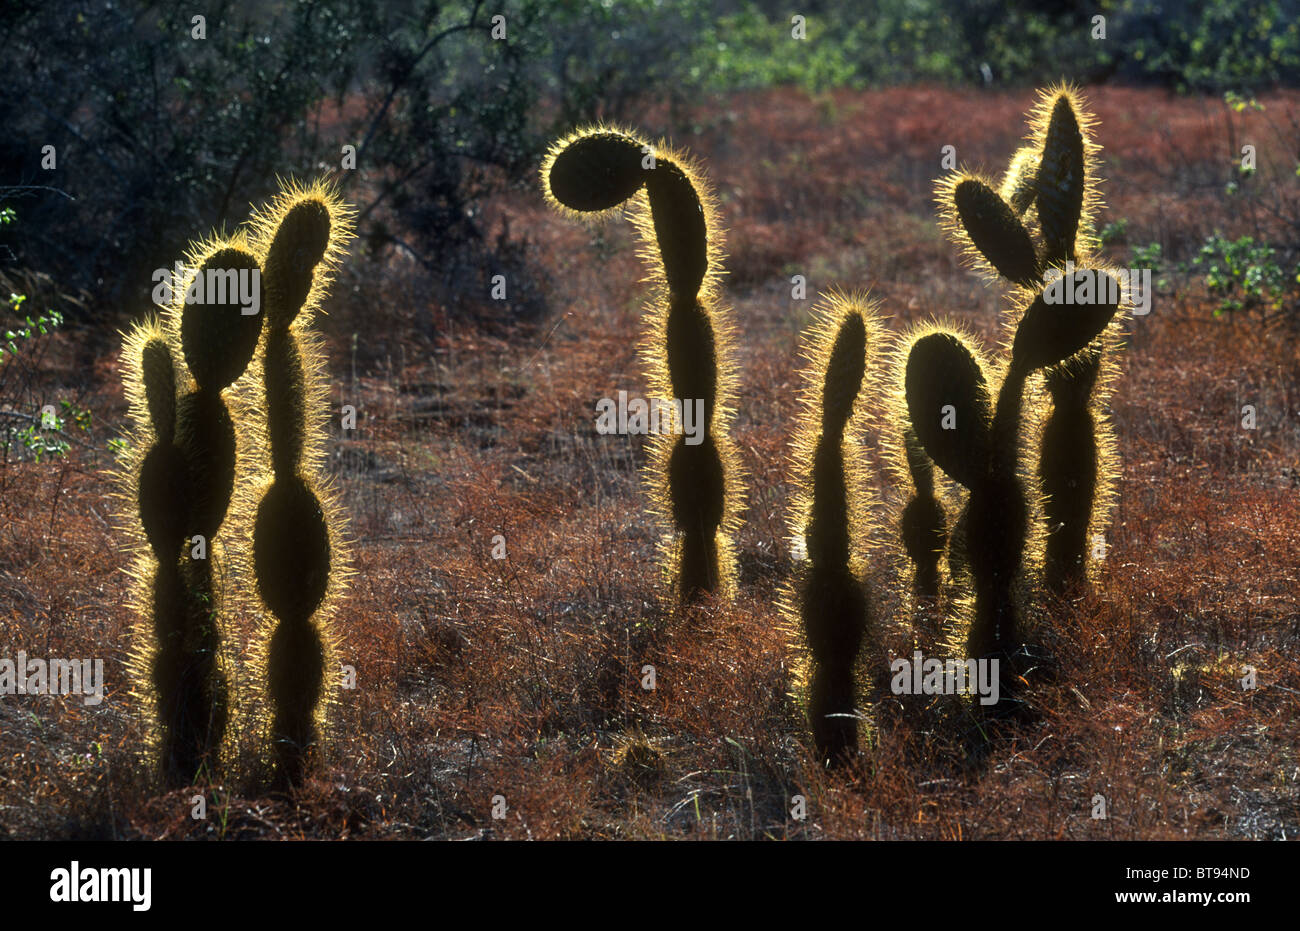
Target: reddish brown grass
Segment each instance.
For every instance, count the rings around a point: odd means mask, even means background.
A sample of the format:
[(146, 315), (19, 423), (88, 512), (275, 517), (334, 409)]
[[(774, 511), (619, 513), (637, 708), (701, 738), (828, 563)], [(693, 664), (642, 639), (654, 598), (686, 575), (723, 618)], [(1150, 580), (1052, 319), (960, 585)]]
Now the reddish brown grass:
[[(105, 442), (124, 414), (116, 355), (85, 364), (79, 333), (59, 335), (46, 370), (50, 398), (86, 382), (97, 429), (66, 461), (12, 465), (0, 479), (0, 655), (104, 656), (109, 697), (95, 709), (74, 698), (0, 697), (0, 837), (1001, 838), (1276, 838), (1300, 831), (1300, 628), (1297, 362), (1294, 344), (1245, 320), (1216, 321), (1196, 295), (1163, 302), (1137, 322), (1113, 403), (1124, 473), (1107, 562), (1095, 593), (1043, 613), (1057, 674), (1033, 685), (1026, 719), (979, 724), (958, 709), (880, 703), (876, 741), (856, 768), (828, 777), (813, 765), (806, 729), (788, 695), (788, 652), (775, 604), (790, 558), (785, 538), (786, 448), (795, 413), (796, 339), (810, 304), (789, 300), (789, 276), (804, 273), (811, 289), (872, 286), (897, 326), (934, 314), (950, 314), (995, 339), (997, 296), (962, 269), (938, 231), (929, 198), (945, 143), (970, 165), (997, 168), (1020, 138), (1029, 95), (914, 89), (808, 96), (788, 90), (733, 97), (701, 109), (688, 144), (716, 182), (729, 226), (729, 295), (740, 329), (741, 394), (735, 435), (750, 477), (738, 600), (679, 617), (660, 608), (653, 525), (638, 474), (646, 456), (639, 438), (596, 436), (594, 402), (619, 390), (645, 391), (638, 359), (642, 270), (625, 224), (587, 230), (548, 214), (536, 191), (514, 192), (492, 205), (552, 277), (554, 316), (540, 327), (476, 329), (427, 306), (393, 274), (377, 289), (359, 261), (342, 272), (330, 332), (335, 404), (357, 404), (361, 429), (334, 442), (332, 465), (350, 515), (359, 572), (339, 620), (360, 687), (343, 695), (319, 775), (295, 796), (269, 796), (235, 776), (210, 790), (208, 820), (190, 819), (190, 791), (159, 795), (136, 751), (143, 731), (126, 698), (125, 663), (131, 618), (122, 604), (124, 555), (108, 509)], [(1109, 87), (1089, 92), (1099, 119), (1108, 219), (1129, 218), (1129, 242), (1194, 243), (1216, 224), (1229, 233), (1242, 221), (1221, 191), (1233, 150), (1220, 103)], [(1264, 116), (1234, 114), (1236, 134), (1266, 131)], [(1236, 683), (1244, 663), (1259, 669), (1260, 689), (1245, 693)], [(1258, 406), (1259, 430), (1239, 429), (1241, 404)], [(1295, 96), (1265, 100), (1271, 119), (1296, 107)], [(1110, 820), (1090, 818), (1092, 795), (1108, 797)], [(808, 799), (808, 820), (790, 819), (793, 795)], [(495, 533), (506, 536), (508, 559), (490, 558)], [(642, 666), (654, 665), (658, 688), (641, 689)], [(890, 632), (892, 649), (911, 650), (908, 631)], [(491, 818), (496, 795), (506, 799), (506, 819)], [(883, 564), (873, 578), (879, 593), (891, 580)]]

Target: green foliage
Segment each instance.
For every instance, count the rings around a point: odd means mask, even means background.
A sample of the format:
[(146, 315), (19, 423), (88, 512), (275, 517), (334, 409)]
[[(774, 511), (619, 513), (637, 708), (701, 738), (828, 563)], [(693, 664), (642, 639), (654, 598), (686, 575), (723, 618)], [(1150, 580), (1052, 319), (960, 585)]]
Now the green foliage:
[[(0, 177), (43, 177), (38, 140), (54, 145), (61, 160), (47, 187), (31, 188), (29, 218), (40, 235), (19, 240), (0, 234), (20, 264), (47, 272), (69, 290), (87, 289), (101, 306), (126, 305), (149, 285), (154, 258), (196, 228), (218, 228), (242, 221), (246, 205), (272, 195), (275, 177), (318, 173), (323, 163), (339, 169), (343, 145), (354, 145), (358, 171), (340, 170), (339, 178), (361, 202), (362, 236), (370, 255), (385, 261), (391, 249), (416, 260), (443, 302), (454, 307), (483, 291), (485, 270), (507, 272), (515, 304), (540, 303), (522, 245), (489, 232), (477, 203), (530, 173), (549, 136), (574, 122), (628, 118), (644, 100), (683, 103), (691, 99), (695, 51), (713, 17), (707, 6), (680, 0), (629, 0), (595, 4), (579, 0), (505, 0), (492, 4), (418, 0), (397, 4), (360, 0), (303, 0), (294, 3), (218, 4), (201, 0), (185, 11), (148, 0), (73, 0), (54, 6), (21, 0), (0, 11), (0, 34), (11, 68), (0, 108)], [(206, 16), (206, 38), (191, 38), (191, 17)], [(506, 38), (491, 36), (495, 15), (505, 16)], [(76, 172), (61, 170), (75, 150)]]
[(786, 12), (770, 17), (752, 4), (744, 4), (738, 11), (722, 15), (708, 24), (696, 48), (696, 57), (691, 73), (718, 89), (756, 88), (777, 85), (795, 85), (811, 91), (854, 84), (862, 65), (854, 56), (879, 47), (871, 45), (871, 30), (866, 18), (850, 23), (837, 16), (834, 22), (808, 14), (808, 40), (800, 41), (792, 39), (790, 17)]
[[(43, 343), (37, 346), (39, 339), (62, 326), (64, 319), (60, 311), (48, 310), (35, 316), (25, 312), (26, 295), (11, 293), (8, 300), (10, 313), (16, 318), (0, 332), (0, 398), (11, 397), (5, 406), (11, 408), (0, 422), (0, 448), (5, 463), (16, 447), (36, 462), (64, 457), (71, 447), (64, 429), (70, 419), (83, 432), (90, 429), (90, 413), (65, 399), (59, 402), (62, 415), (47, 416), (43, 405), (29, 414), (24, 408), (32, 408), (30, 384), (40, 365)], [(13, 223), (16, 215), (10, 207), (0, 212), (0, 223)], [(35, 346), (35, 352), (23, 352)]]
[[(845, 86), (859, 87), (917, 82), (982, 83), (987, 79), (1001, 85), (1046, 82), (1067, 73), (1082, 79), (1118, 76), (1130, 81), (1160, 83), (1181, 91), (1260, 87), (1300, 79), (1300, 30), (1293, 0), (1214, 0), (1208, 3), (1159, 5), (1146, 0), (1107, 0), (1093, 7), (1058, 5), (1054, 8), (1005, 3), (1001, 0), (933, 0), (829, 2), (806, 11), (806, 41), (792, 40), (790, 19), (795, 10), (752, 1), (728, 6), (708, 21), (698, 40), (686, 43), (692, 54), (688, 76), (721, 90), (791, 84), (813, 91)], [(1105, 40), (1091, 36), (1097, 13), (1106, 17)]]
[(1205, 240), (1190, 264), (1201, 274), (1208, 293), (1218, 301), (1213, 314), (1217, 317), (1224, 313), (1259, 309), (1267, 312), (1280, 311), (1286, 298), (1294, 293), (1293, 285), (1300, 284), (1300, 267), (1289, 277), (1276, 259), (1277, 249), (1246, 234), (1233, 241), (1215, 232)]
[(1153, 275), (1158, 275), (1163, 265), (1163, 252), (1161, 244), (1153, 241), (1144, 246), (1135, 247), (1132, 251), (1132, 266), (1141, 269), (1150, 269)]
[(1126, 0), (1118, 5), (1114, 34), (1121, 44), (1107, 53), (1126, 73), (1164, 82), (1179, 91), (1259, 87), (1280, 83), (1294, 83), (1300, 73), (1300, 20), (1294, 0), (1226, 0), (1169, 6), (1148, 3), (1141, 0)]
[[(319, 118), (333, 96), (339, 100), (355, 76), (357, 44), (366, 34), (366, 3), (312, 1), (258, 8), (200, 2), (187, 12), (141, 0), (110, 4), (73, 0), (56, 11), (44, 4), (14, 3), (0, 18), (0, 35), (13, 64), (11, 85), (0, 107), (0, 119), (9, 130), (0, 142), (0, 165), (9, 177), (49, 176), (50, 187), (30, 190), (24, 218), (38, 234), (12, 244), (17, 262), (49, 273), (66, 288), (91, 290), (100, 305), (131, 304), (127, 296), (146, 292), (157, 258), (196, 228), (220, 227), (239, 220), (248, 202), (266, 195), (271, 178), (313, 165), (334, 141), (322, 139)], [(30, 144), (35, 139), (54, 145), (60, 159), (53, 173), (40, 171), (41, 147)], [(206, 17), (206, 39), (191, 38), (192, 15)], [(72, 157), (77, 170), (63, 170)]]
[[(62, 431), (63, 422), (56, 419), (53, 425), (40, 427), (29, 425), (14, 432), (12, 436), (31, 456), (34, 461), (39, 462), (47, 458), (62, 458), (70, 448), (70, 444), (52, 431)], [(6, 439), (6, 450), (10, 441)]]
[(594, 122), (631, 119), (648, 99), (674, 108), (690, 102), (693, 92), (708, 78), (701, 52), (714, 38), (719, 22), (716, 8), (696, 0), (623, 0), (593, 3), (588, 0), (526, 0), (512, 12), (510, 4), (498, 4), (517, 31), (513, 40), (529, 58), (529, 78), (535, 91), (558, 104), (552, 129)]
[[(0, 346), (0, 362), (4, 359), (6, 353), (15, 354), (19, 351), (19, 342), (30, 340), (39, 335), (45, 335), (63, 324), (63, 316), (59, 311), (48, 310), (34, 318), (30, 315), (22, 315), (21, 323), (12, 328), (7, 328), (3, 333), (4, 342)], [(10, 310), (16, 314), (22, 313), (22, 307), (27, 299), (25, 295), (10, 293), (9, 298)]]
[(39, 424), (30, 424), (5, 438), (6, 456), (10, 442), (15, 439), (23, 446), (36, 462), (49, 458), (62, 458), (72, 446), (65, 437), (65, 430), (70, 420), (81, 431), (90, 431), (91, 411), (79, 407), (69, 400), (63, 399), (59, 403), (63, 415), (42, 416)]
[(1121, 218), (1104, 225), (1099, 234), (1099, 242), (1103, 247), (1113, 245), (1124, 241), (1128, 234), (1129, 222), (1127, 218)]

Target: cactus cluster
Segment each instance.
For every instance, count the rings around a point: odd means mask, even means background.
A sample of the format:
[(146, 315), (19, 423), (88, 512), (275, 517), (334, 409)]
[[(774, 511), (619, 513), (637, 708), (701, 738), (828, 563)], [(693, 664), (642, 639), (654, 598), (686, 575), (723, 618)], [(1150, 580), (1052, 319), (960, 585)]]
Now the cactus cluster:
[[(893, 432), (881, 438), (896, 477), (911, 495), (895, 515), (897, 536), (912, 565), (906, 587), (919, 604), (951, 607), (950, 648), (970, 658), (1003, 658), (1001, 694), (1019, 678), (1014, 663), (1026, 640), (1028, 577), (1061, 594), (1088, 575), (1089, 541), (1103, 526), (1113, 493), (1115, 452), (1103, 409), (1117, 354), (1123, 278), (1097, 261), (1095, 151), (1088, 114), (1074, 89), (1059, 86), (1044, 92), (1031, 117), (1028, 140), (1014, 155), (1001, 183), (963, 170), (939, 181), (937, 196), (945, 228), (975, 267), (1006, 284), (1005, 352), (987, 355), (973, 336), (949, 321), (916, 326), (898, 338), (884, 363), (895, 371), (895, 387), (882, 406), (893, 415)], [(726, 539), (737, 511), (735, 469), (722, 424), (731, 392), (727, 330), (718, 322), (716, 275), (720, 252), (714, 207), (700, 176), (678, 154), (661, 152), (625, 130), (595, 126), (556, 142), (541, 171), (548, 202), (566, 215), (597, 217), (629, 203), (655, 272), (655, 336), (648, 354), (657, 390), (706, 399), (709, 427), (706, 442), (696, 450), (667, 438), (656, 448), (657, 481), (675, 528), (673, 566), (681, 597), (729, 587), (732, 570)], [(880, 647), (865, 553), (873, 540), (859, 432), (866, 417), (881, 331), (874, 304), (833, 292), (819, 304), (805, 343), (805, 396), (792, 454), (795, 490), (790, 513), (796, 571), (782, 595), (782, 612), (798, 655), (795, 693), (806, 706), (819, 760), (831, 766), (852, 758), (866, 696), (854, 678), (864, 648)]]
[(1013, 340), (1010, 356), (997, 379), (966, 338), (952, 328), (935, 327), (914, 339), (908, 348), (904, 381), (909, 425), (928, 458), (969, 493), (948, 546), (961, 576), (968, 573), (975, 606), (967, 643), (968, 656), (1012, 655), (1023, 633), (1019, 587), (1030, 537), (1035, 497), (1031, 483), (1022, 475), (1022, 420), (1025, 385), (1032, 372), (1060, 363), (1087, 347), (1107, 326), (1118, 309), (1118, 301), (1079, 305), (1064, 325), (1052, 319), (1057, 309), (1045, 303), (1040, 293), (1024, 311)]
[[(1009, 354), (996, 368), (981, 356), (972, 339), (948, 325), (915, 331), (904, 343), (903, 393), (906, 410), (902, 442), (917, 491), (902, 520), (902, 536), (917, 566), (917, 586), (933, 593), (943, 521), (929, 502), (933, 495), (931, 463), (968, 492), (947, 544), (951, 577), (974, 596), (967, 646), (970, 656), (1011, 655), (1023, 637), (1020, 579), (1025, 563), (1042, 561), (1045, 581), (1055, 591), (1082, 577), (1087, 558), (1086, 542), (1106, 511), (1113, 463), (1097, 385), (1117, 346), (1114, 324), (1122, 302), (1120, 277), (1098, 264), (1092, 226), (1096, 201), (1093, 145), (1087, 135), (1089, 120), (1075, 92), (1058, 87), (1045, 93), (1033, 119), (1029, 143), (1016, 153), (999, 189), (981, 175), (960, 171), (939, 182), (938, 199), (949, 233), (978, 268), (1007, 282), (1011, 294), (1007, 325)], [(1025, 472), (1025, 419), (1041, 432), (1037, 470)], [(1025, 410), (1030, 377), (1042, 371), (1053, 404), (1044, 411), (1033, 393)], [(1041, 555), (1033, 542), (1044, 535), (1047, 541)]]
[[(985, 356), (973, 337), (952, 324), (929, 324), (903, 334), (892, 354), (898, 383), (891, 404), (899, 430), (885, 442), (895, 450), (895, 471), (913, 493), (898, 515), (898, 534), (913, 566), (909, 589), (933, 606), (947, 589), (963, 620), (956, 649), (972, 657), (1013, 657), (1024, 639), (1024, 569), (1042, 570), (1049, 587), (1059, 592), (1086, 572), (1086, 538), (1099, 527), (1109, 501), (1113, 455), (1102, 407), (1115, 349), (1114, 323), (1122, 301), (1117, 276), (1097, 264), (1093, 230), (1095, 147), (1088, 134), (1090, 120), (1073, 90), (1058, 87), (1045, 93), (1032, 118), (1029, 140), (1015, 154), (1001, 184), (961, 171), (939, 182), (938, 197), (946, 228), (976, 266), (1009, 284), (1008, 350), (1000, 360)], [(707, 400), (711, 430), (706, 444), (693, 451), (680, 441), (661, 444), (656, 460), (667, 507), (676, 527), (675, 576), (683, 596), (718, 588), (730, 575), (725, 533), (735, 479), (716, 414), (727, 378), (724, 332), (717, 326), (715, 281), (719, 247), (712, 204), (697, 175), (676, 155), (664, 156), (630, 132), (596, 126), (555, 144), (541, 172), (548, 201), (566, 214), (601, 215), (629, 202), (656, 269), (656, 339), (649, 354), (658, 387)], [(819, 758), (830, 765), (849, 759), (857, 743), (860, 702), (854, 672), (863, 644), (874, 636), (863, 552), (870, 533), (857, 431), (864, 405), (858, 403), (879, 338), (875, 310), (863, 300), (832, 294), (820, 306), (806, 342), (807, 391), (793, 456), (797, 492), (790, 512), (797, 564), (782, 609), (798, 647), (797, 694), (805, 701)], [(1037, 469), (1027, 466), (1027, 438), (1040, 433)], [(1061, 281), (1080, 295), (1071, 303), (1057, 303)], [(1040, 372), (1052, 400), (1049, 408), (1032, 378)]]
[(714, 202), (703, 176), (682, 154), (647, 142), (629, 131), (599, 126), (578, 131), (553, 145), (541, 169), (546, 200), (561, 213), (586, 219), (603, 216), (627, 204), (645, 246), (644, 257), (652, 268), (651, 335), (644, 349), (653, 397), (685, 403), (703, 402), (702, 442), (689, 444), (685, 435), (659, 434), (652, 439), (651, 495), (674, 528), (663, 544), (664, 560), (679, 602), (689, 602), (706, 593), (730, 594), (734, 584), (734, 561), (730, 541), (740, 510), (741, 482), (737, 458), (727, 437), (734, 378), (730, 358), (731, 333), (718, 297), (722, 242)]
[[(1065, 363), (1047, 369), (1045, 381), (1052, 403), (1041, 435), (1038, 472), (1044, 496), (1044, 519), (1046, 526), (1045, 581), (1051, 591), (1064, 594), (1086, 579), (1098, 562), (1090, 557), (1102, 537), (1114, 503), (1118, 461), (1113, 430), (1106, 414), (1106, 403), (1117, 375), (1120, 344), (1112, 327), (1099, 339)], [(1043, 236), (1045, 260), (1053, 264), (1072, 263), (1075, 268), (1104, 270), (1097, 259), (1096, 212), (1100, 206), (1096, 180), (1097, 146), (1092, 137), (1093, 118), (1074, 89), (1060, 86), (1043, 93), (1031, 116), (1030, 149), (1042, 153), (1033, 190), (1036, 209)]]
[[(348, 214), (328, 186), (318, 184), (306, 189), (291, 187), (246, 231), (201, 242), (189, 252), (182, 281), (174, 283), (162, 314), (137, 324), (125, 337), (123, 362), (131, 425), (119, 476), (135, 550), (133, 598), (141, 619), (133, 647), (134, 690), (151, 718), (155, 761), (168, 784), (189, 784), (221, 768), (232, 705), (227, 647), (251, 603), (249, 560), (255, 563), (256, 586), (268, 611), (291, 620), (279, 646), (272, 637), (264, 688), (276, 710), (276, 734), (298, 737), (296, 711), (318, 706), (321, 648), (300, 631), (326, 589), (340, 584), (329, 555), (340, 525), (333, 509), (318, 502), (310, 477), (318, 461), (326, 390), (319, 377), (319, 352), (309, 340), (304, 352), (292, 326), (295, 313), (318, 302), (326, 282), (314, 269), (334, 262), (349, 231)], [(265, 485), (270, 488), (258, 506), (248, 493)], [(268, 407), (263, 424), (259, 400)]]

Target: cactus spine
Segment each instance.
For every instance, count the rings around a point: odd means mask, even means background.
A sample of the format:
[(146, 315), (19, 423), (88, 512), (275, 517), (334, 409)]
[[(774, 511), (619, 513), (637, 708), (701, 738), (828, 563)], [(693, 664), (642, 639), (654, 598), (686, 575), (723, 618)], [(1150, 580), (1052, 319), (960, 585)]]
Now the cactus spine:
[(803, 347), (807, 361), (803, 409), (793, 446), (794, 475), (798, 491), (790, 514), (795, 552), (803, 551), (791, 590), (784, 597), (783, 611), (800, 647), (797, 695), (805, 700), (818, 759), (825, 765), (839, 765), (851, 759), (858, 745), (857, 709), (859, 702), (853, 673), (870, 626), (871, 606), (862, 554), (870, 526), (861, 491), (866, 485), (858, 435), (863, 417), (859, 399), (879, 331), (873, 306), (862, 299), (833, 294), (817, 307)]
[[(134, 436), (121, 472), (125, 497), (133, 499), (139, 523), (131, 523), (137, 541), (133, 599), (143, 621), (134, 643), (132, 664), (136, 695), (149, 700), (157, 765), (166, 783), (184, 785), (218, 768), (229, 711), (228, 688), (220, 657), (223, 616), (233, 593), (227, 591), (227, 564), (214, 571), (214, 560), (238, 547), (219, 548), (218, 534), (230, 508), (237, 468), (243, 458), (223, 392), (241, 376), (255, 353), (262, 325), (261, 314), (244, 314), (238, 279), (246, 275), (260, 302), (260, 264), (242, 236), (200, 243), (190, 255), (190, 268), (179, 288), (174, 285), (163, 319), (150, 319), (131, 330), (124, 345), (125, 378)], [(177, 361), (185, 363), (178, 378)]]
[(587, 218), (606, 214), (630, 201), (632, 218), (645, 246), (643, 255), (654, 270), (651, 325), (654, 338), (645, 348), (652, 392), (660, 398), (703, 405), (702, 442), (691, 443), (686, 436), (656, 435), (652, 449), (651, 495), (675, 530), (661, 547), (679, 601), (688, 602), (705, 593), (731, 594), (735, 575), (730, 536), (738, 520), (741, 493), (739, 471), (727, 434), (734, 377), (730, 360), (731, 335), (717, 296), (721, 246), (714, 201), (701, 173), (680, 154), (647, 143), (633, 133), (601, 126), (578, 131), (553, 145), (542, 167), (542, 183), (548, 202), (563, 214)]
[(1118, 301), (1079, 305), (1076, 314), (1062, 321), (1054, 320), (1055, 309), (1039, 295), (1026, 307), (1014, 337), (1011, 353), (993, 404), (986, 370), (968, 341), (951, 329), (935, 329), (914, 340), (906, 357), (905, 392), (911, 428), (930, 459), (969, 491), (966, 508), (951, 546), (959, 548), (973, 580), (974, 612), (967, 643), (969, 656), (1012, 655), (1023, 634), (1017, 585), (1026, 554), (1033, 494), (1020, 474), (1022, 403), (1026, 381), (1032, 372), (1059, 362), (1087, 346), (1107, 326), (1118, 307)]
[(319, 183), (308, 188), (291, 187), (254, 219), (263, 258), (267, 327), (261, 368), (270, 481), (263, 483), (252, 532), (254, 571), (265, 614), (263, 669), (271, 709), (270, 732), (278, 781), (299, 784), (314, 759), (325, 715), (334, 661), (334, 636), (330, 627), (333, 598), (346, 572), (340, 518), (331, 491), (320, 478), (323, 452), (320, 442), (329, 411), (322, 348), (308, 328), (351, 230), (350, 215), (328, 186)]

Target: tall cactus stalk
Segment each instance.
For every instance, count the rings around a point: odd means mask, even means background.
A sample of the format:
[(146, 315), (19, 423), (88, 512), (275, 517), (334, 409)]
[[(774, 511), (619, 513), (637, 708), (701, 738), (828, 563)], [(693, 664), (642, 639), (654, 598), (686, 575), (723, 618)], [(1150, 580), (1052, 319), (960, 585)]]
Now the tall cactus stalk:
[(623, 130), (598, 127), (581, 130), (554, 144), (541, 169), (547, 201), (567, 216), (600, 217), (628, 203), (653, 270), (652, 339), (643, 352), (650, 372), (651, 389), (659, 399), (703, 404), (703, 436), (699, 443), (665, 434), (653, 438), (651, 495), (675, 530), (663, 543), (664, 560), (679, 602), (689, 602), (706, 593), (731, 594), (734, 583), (734, 561), (729, 537), (738, 519), (741, 493), (740, 471), (727, 434), (734, 378), (730, 358), (731, 336), (717, 295), (722, 243), (713, 197), (701, 173), (680, 155)]
[(254, 218), (263, 259), (267, 325), (261, 368), (271, 481), (262, 488), (252, 532), (254, 570), (268, 625), (263, 648), (267, 694), (271, 707), (270, 731), (278, 780), (291, 785), (301, 782), (316, 756), (335, 667), (331, 596), (339, 587), (347, 565), (342, 553), (341, 522), (332, 493), (320, 477), (328, 402), (321, 347), (308, 328), (327, 285), (330, 272), (350, 234), (350, 215), (329, 187), (318, 184), (306, 189), (292, 188)]
[(858, 402), (879, 333), (873, 306), (861, 299), (832, 294), (819, 306), (805, 342), (805, 402), (793, 448), (797, 495), (793, 504), (791, 525), (796, 551), (802, 550), (792, 589), (785, 595), (784, 613), (800, 647), (797, 694), (805, 701), (819, 761), (832, 767), (850, 760), (857, 749), (859, 704), (854, 672), (870, 624), (871, 606), (862, 553), (868, 533), (868, 512), (863, 500), (864, 478), (858, 434), (863, 408)]
[[(1118, 468), (1116, 444), (1105, 406), (1118, 370), (1119, 341), (1111, 331), (1083, 352), (1044, 373), (1052, 402), (1040, 443), (1039, 476), (1045, 498), (1043, 518), (1048, 535), (1045, 556), (1045, 581), (1050, 591), (1063, 595), (1085, 581), (1096, 563), (1090, 558), (1096, 539), (1103, 534), (1114, 500)], [(1101, 203), (1096, 184), (1097, 146), (1090, 137), (1093, 120), (1076, 91), (1068, 87), (1055, 87), (1043, 92), (1030, 120), (1032, 147), (1037, 153), (1037, 168), (1034, 178), (1034, 201), (1042, 236), (1044, 261), (1056, 267), (1099, 268), (1095, 218)]]

